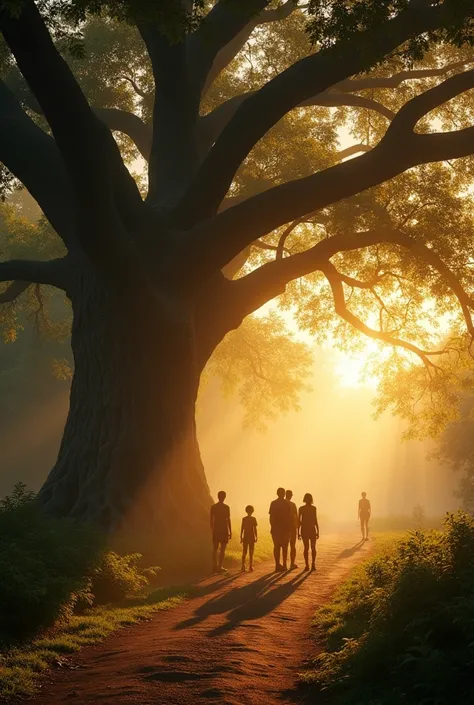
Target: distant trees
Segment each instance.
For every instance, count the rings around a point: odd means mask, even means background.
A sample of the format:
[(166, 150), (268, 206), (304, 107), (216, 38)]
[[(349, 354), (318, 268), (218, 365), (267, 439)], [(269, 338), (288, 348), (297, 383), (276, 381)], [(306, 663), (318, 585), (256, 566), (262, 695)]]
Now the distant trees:
[[(177, 523), (188, 532), (205, 523), (210, 498), (195, 434), (194, 407), (201, 374), (218, 344), (249, 315), (274, 298), (294, 313), (297, 323), (320, 337), (337, 337), (342, 347), (357, 344), (352, 329), (401, 351), (385, 357), (382, 400), (406, 415), (421, 399), (447, 393), (443, 380), (461, 359), (467, 362), (474, 301), (469, 272), (473, 229), (469, 184), (474, 150), (472, 25), (474, 8), (461, 0), (425, 1), (312, 2), (303, 10), (294, 2), (250, 0), (186, 3), (169, 0), (154, 13), (146, 2), (26, 1), (14, 6), (5, 0), (0, 5), (0, 29), (5, 40), (4, 81), (0, 86), (0, 158), (8, 171), (33, 194), (61, 248), (46, 261), (15, 256), (0, 263), (3, 303), (8, 305), (43, 284), (65, 291), (73, 310), (72, 343), (75, 364), (70, 410), (58, 460), (39, 497), (48, 512), (96, 522), (111, 531), (147, 526), (167, 540)], [(263, 326), (252, 332), (248, 358), (263, 398), (273, 384), (261, 362), (260, 341), (266, 340)], [(290, 404), (304, 377), (306, 355), (299, 346), (293, 373), (282, 376), (279, 395)], [(280, 322), (265, 324), (281, 345), (281, 366), (287, 366), (289, 357)], [(138, 154), (148, 163), (148, 183), (132, 177), (129, 167)], [(453, 333), (448, 343), (437, 349), (439, 320), (448, 315)], [(338, 151), (339, 129), (350, 123), (356, 144)]]

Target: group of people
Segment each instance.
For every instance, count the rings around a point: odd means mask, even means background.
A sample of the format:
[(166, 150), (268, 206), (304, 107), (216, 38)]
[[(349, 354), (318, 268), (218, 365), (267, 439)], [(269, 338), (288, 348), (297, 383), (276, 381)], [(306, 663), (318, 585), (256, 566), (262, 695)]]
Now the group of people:
[[(316, 508), (311, 494), (306, 493), (303, 498), (303, 504), (298, 510), (293, 500), (293, 491), (280, 487), (277, 491), (277, 498), (270, 503), (269, 517), (274, 550), (275, 572), (283, 572), (288, 570), (288, 551), (290, 555), (290, 570), (297, 568), (296, 562), (296, 549), (297, 539), (303, 541), (304, 571), (316, 571), (316, 542), (319, 537), (319, 527)], [(232, 537), (230, 509), (225, 502), (226, 494), (223, 490), (218, 495), (218, 502), (211, 507), (210, 520), (213, 542), (213, 572), (221, 572), (225, 570), (223, 566), (227, 544)], [(245, 508), (246, 514), (241, 521), (240, 539), (242, 546), (242, 572), (246, 571), (247, 554), (249, 559), (249, 571), (253, 573), (253, 561), (255, 544), (258, 539), (257, 522), (252, 504)], [(358, 517), (361, 526), (362, 540), (368, 540), (368, 525), (371, 513), (371, 505), (364, 491), (358, 506)], [(311, 568), (308, 562), (311, 548)]]

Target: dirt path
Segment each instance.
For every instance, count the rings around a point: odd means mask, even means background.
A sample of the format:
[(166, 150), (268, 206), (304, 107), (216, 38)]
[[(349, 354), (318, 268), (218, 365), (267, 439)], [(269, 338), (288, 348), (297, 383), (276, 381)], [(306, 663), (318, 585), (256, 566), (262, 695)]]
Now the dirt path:
[(330, 597), (334, 589), (354, 564), (368, 555), (370, 544), (355, 544), (356, 537), (352, 536), (329, 536), (319, 541), (318, 570), (315, 574), (295, 570), (286, 574), (273, 574), (271, 562), (260, 564), (252, 574), (231, 574), (221, 578), (212, 577), (199, 582), (199, 595), (173, 610), (158, 615), (150, 622), (113, 635), (100, 645), (86, 649), (74, 659), (83, 668), (54, 674), (52, 682), (45, 684), (42, 695), (33, 702), (43, 705), (106, 703), (121, 705), (267, 705), (295, 702), (295, 685), (298, 671), (313, 648), (309, 636), (309, 622), (315, 609)]

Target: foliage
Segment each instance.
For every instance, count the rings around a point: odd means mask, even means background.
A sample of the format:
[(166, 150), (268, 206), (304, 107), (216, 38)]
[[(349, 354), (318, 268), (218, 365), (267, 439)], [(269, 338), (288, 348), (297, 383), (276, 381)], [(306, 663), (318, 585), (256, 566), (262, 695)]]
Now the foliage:
[(119, 603), (142, 596), (160, 570), (156, 567), (141, 567), (141, 554), (119, 555), (112, 551), (103, 551), (100, 534), (90, 529), (65, 520), (50, 519), (42, 514), (33, 501), (35, 496), (23, 483), (18, 483), (10, 495), (0, 501), (0, 531), (2, 538), (0, 549), (0, 599), (2, 606), (0, 617), (0, 644), (24, 639), (52, 625), (61, 617), (70, 619), (76, 606), (97, 605), (109, 603)]
[(206, 374), (211, 377), (216, 376), (221, 382), (225, 394), (236, 393), (245, 412), (244, 422), (246, 426), (262, 429), (280, 413), (299, 409), (299, 394), (309, 389), (306, 380), (311, 370), (312, 356), (308, 346), (303, 342), (296, 340), (285, 324), (283, 318), (273, 311), (261, 318), (254, 316), (248, 317), (238, 329), (228, 334), (215, 351), (206, 369)]
[[(308, 30), (313, 41), (321, 44), (323, 48), (330, 46), (337, 42), (342, 42), (346, 41), (361, 31), (377, 27), (406, 10), (410, 4), (410, 0), (310, 0), (308, 9), (311, 19), (308, 25)], [(449, 25), (441, 30), (431, 31), (413, 38), (399, 54), (410, 61), (421, 59), (432, 44), (448, 39), (455, 44), (460, 45), (467, 41), (473, 42), (473, 38), (469, 22), (465, 21), (461, 13), (466, 4), (466, 0), (456, 0), (450, 3), (451, 16)], [(437, 1), (429, 4), (437, 5), (441, 3)]]
[(0, 546), (0, 602), (2, 606), (0, 617), (0, 643), (25, 637), (53, 624), (61, 612), (70, 602), (73, 594), (83, 589), (87, 571), (96, 558), (99, 545), (98, 537), (90, 530), (71, 522), (54, 520), (44, 516), (35, 505), (32, 494), (19, 482), (10, 496), (2, 500), (0, 507), (0, 534), (2, 538)]
[(345, 583), (331, 603), (317, 612), (315, 623), (318, 635), (325, 643), (324, 651), (316, 658), (313, 669), (305, 674), (305, 680), (331, 697), (331, 702), (343, 705), (390, 705), (402, 702), (408, 705), (424, 705), (428, 703), (468, 705), (474, 697), (474, 689), (471, 676), (474, 663), (474, 643), (472, 639), (474, 624), (474, 519), (465, 513), (446, 516), (444, 531), (411, 532), (408, 537), (390, 546), (362, 567)]
[(150, 580), (156, 577), (161, 569), (157, 567), (142, 568), (140, 565), (142, 557), (140, 553), (122, 556), (112, 551), (108, 551), (102, 557), (97, 567), (93, 569), (91, 577), (91, 590), (95, 604), (117, 603), (136, 596), (142, 594), (145, 588), (150, 584)]
[(473, 441), (474, 425), (474, 396), (466, 395), (463, 399), (460, 406), (460, 417), (448, 426), (440, 438), (439, 447), (439, 456), (451, 466), (453, 470), (461, 475), (456, 495), (461, 499), (463, 508), (470, 512), (474, 512), (474, 445)]

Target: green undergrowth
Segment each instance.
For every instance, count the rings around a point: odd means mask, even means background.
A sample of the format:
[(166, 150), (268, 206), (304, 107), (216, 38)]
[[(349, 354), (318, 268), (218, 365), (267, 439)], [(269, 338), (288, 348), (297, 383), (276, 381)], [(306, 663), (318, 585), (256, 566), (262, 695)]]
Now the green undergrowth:
[(148, 620), (157, 612), (170, 609), (181, 603), (186, 598), (186, 593), (182, 588), (158, 589), (140, 600), (134, 600), (133, 604), (120, 606), (104, 606), (90, 609), (79, 615), (72, 615), (61, 624), (25, 645), (9, 650), (0, 656), (0, 696), (5, 700), (34, 695), (47, 669), (67, 663), (68, 656), (87, 646), (98, 643), (117, 630)]
[(147, 619), (157, 611), (171, 608), (183, 599), (185, 590), (175, 588), (155, 590), (161, 569), (146, 565), (141, 554), (133, 553), (122, 555), (108, 549), (103, 538), (96, 530), (68, 521), (45, 516), (36, 503), (34, 495), (20, 482), (10, 495), (0, 501), (0, 697), (8, 698), (33, 694), (45, 669), (86, 645), (100, 641), (119, 628)]
[(446, 516), (443, 530), (413, 531), (400, 538), (391, 537), (380, 542), (373, 557), (355, 569), (337, 592), (333, 600), (315, 613), (314, 628), (322, 651), (302, 677), (313, 691), (315, 700), (338, 705), (467, 705), (474, 702), (474, 683), (472, 677), (474, 670), (474, 519), (465, 513)]

